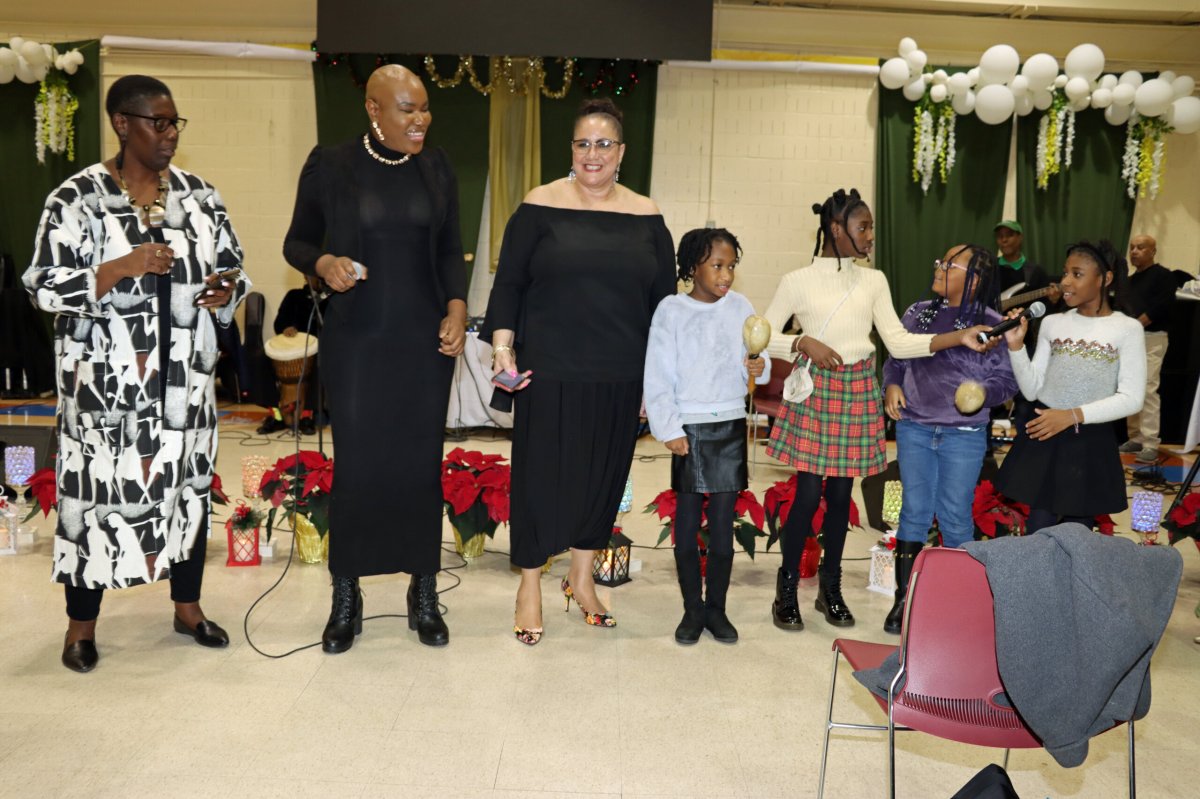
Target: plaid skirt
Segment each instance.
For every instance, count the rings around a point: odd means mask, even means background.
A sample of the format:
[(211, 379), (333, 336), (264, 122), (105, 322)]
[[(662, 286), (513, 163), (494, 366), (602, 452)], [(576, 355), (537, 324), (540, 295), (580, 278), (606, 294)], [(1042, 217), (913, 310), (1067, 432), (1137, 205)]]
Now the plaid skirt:
[(770, 455), (796, 470), (829, 477), (865, 477), (883, 472), (887, 466), (886, 459), (882, 397), (876, 378), (874, 356), (830, 371), (813, 365), (810, 371), (814, 390), (804, 402), (797, 404), (783, 401), (771, 432), (767, 450)]

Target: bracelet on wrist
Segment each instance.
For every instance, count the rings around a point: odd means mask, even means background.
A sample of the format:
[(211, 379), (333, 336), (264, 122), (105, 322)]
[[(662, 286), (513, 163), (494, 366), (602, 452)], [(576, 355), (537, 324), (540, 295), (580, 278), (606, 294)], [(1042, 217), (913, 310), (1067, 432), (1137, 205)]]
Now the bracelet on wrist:
[(503, 352), (507, 352), (515, 356), (515, 351), (510, 345), (499, 345), (493, 346), (492, 355), (493, 364), (498, 355)]

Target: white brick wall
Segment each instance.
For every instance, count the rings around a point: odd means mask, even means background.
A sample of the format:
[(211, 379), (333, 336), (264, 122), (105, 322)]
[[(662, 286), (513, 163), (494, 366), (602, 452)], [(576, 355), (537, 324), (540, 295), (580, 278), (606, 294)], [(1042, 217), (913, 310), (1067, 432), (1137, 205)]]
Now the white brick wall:
[[(205, 57), (113, 52), (102, 58), (102, 84), (105, 92), (117, 78), (129, 74), (148, 74), (163, 80), (171, 89), (179, 114), (189, 119), (173, 163), (206, 179), (220, 190), (245, 252), (245, 267), (257, 289), (266, 296), (267, 333), (284, 292), (304, 284), (299, 273), (287, 266), (282, 257), (282, 242), (291, 218), (297, 180), (301, 166), (316, 140), (315, 107), (310, 64), (300, 62), (258, 61)], [(116, 153), (117, 141), (106, 121), (101, 155), (106, 159)]]
[(704, 225), (709, 218), (737, 235), (745, 251), (735, 288), (747, 296), (760, 312), (766, 308), (782, 275), (809, 262), (814, 247), (816, 220), (810, 208), (839, 187), (856, 187), (871, 203), (874, 189), (875, 79), (865, 76), (834, 76), (748, 71), (722, 71), (664, 66), (659, 73), (652, 184), (652, 192), (676, 241), (687, 230)]

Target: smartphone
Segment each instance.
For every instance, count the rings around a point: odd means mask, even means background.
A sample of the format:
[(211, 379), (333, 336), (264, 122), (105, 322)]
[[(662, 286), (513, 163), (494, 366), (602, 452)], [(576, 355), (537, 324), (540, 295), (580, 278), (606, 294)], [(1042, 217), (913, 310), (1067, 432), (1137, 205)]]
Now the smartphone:
[(496, 385), (510, 392), (516, 391), (521, 384), (530, 379), (533, 371), (529, 371), (512, 376), (508, 372), (502, 371), (494, 376), (492, 382)]
[[(242, 270), (238, 267), (215, 273), (218, 279), (214, 283), (226, 285), (232, 285), (233, 281), (241, 274)], [(199, 306), (201, 300), (209, 296), (209, 289), (202, 289), (196, 296), (193, 302), (194, 305)]]

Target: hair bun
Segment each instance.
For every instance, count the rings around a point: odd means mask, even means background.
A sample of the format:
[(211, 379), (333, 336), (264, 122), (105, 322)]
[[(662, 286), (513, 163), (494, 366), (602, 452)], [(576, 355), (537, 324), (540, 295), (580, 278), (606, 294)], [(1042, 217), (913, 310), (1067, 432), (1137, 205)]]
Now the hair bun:
[(821, 214), (823, 210), (823, 205), (815, 202), (812, 206), (812, 212), (817, 215)]

